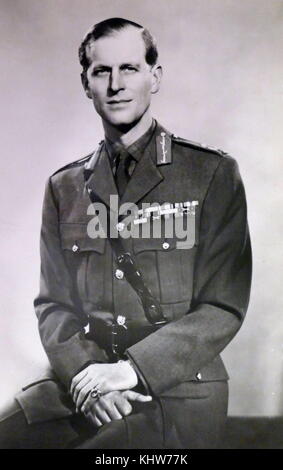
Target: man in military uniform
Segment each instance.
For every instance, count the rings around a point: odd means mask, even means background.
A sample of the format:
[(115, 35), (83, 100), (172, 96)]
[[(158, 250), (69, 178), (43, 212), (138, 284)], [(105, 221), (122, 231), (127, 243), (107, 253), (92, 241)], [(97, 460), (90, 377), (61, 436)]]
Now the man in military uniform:
[[(228, 398), (227, 373), (219, 354), (239, 330), (248, 305), (251, 273), (251, 255), (244, 189), (235, 160), (222, 152), (174, 136), (152, 118), (150, 112), (151, 95), (158, 91), (162, 74), (155, 42), (148, 30), (133, 22), (119, 18), (112, 18), (95, 25), (85, 37), (79, 51), (84, 89), (102, 120), (105, 138), (94, 153), (61, 169), (48, 179), (44, 201), (41, 239), (41, 275), (40, 292), (35, 301), (40, 333), (52, 370), (17, 394), (13, 407), (3, 415), (0, 426), (1, 446), (29, 448), (44, 447), (99, 448), (217, 448), (225, 426)], [(139, 228), (160, 223), (160, 236), (124, 236), (126, 211), (120, 210), (124, 202), (139, 208), (135, 223)], [(104, 237), (89, 236), (90, 221), (102, 217), (93, 208), (97, 201), (105, 207), (106, 220), (117, 235), (112, 240), (104, 221)], [(168, 234), (165, 229), (166, 221), (178, 219), (188, 223), (192, 236), (189, 244), (182, 244), (175, 233)], [(119, 202), (116, 210), (110, 203), (114, 195)]]

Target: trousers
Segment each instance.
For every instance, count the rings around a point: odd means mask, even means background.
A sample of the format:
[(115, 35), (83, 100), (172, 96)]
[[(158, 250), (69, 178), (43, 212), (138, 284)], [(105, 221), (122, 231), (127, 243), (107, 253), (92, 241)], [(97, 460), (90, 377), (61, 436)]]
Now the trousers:
[(130, 415), (120, 420), (115, 420), (97, 429), (90, 425), (83, 415), (77, 414), (63, 418), (28, 424), (23, 410), (16, 400), (8, 407), (0, 413), (0, 449), (7, 449), (140, 449), (202, 449), (219, 448), (224, 437), (228, 403), (228, 385), (226, 381), (200, 383), (198, 392), (194, 398), (158, 397), (147, 403), (133, 403), (133, 410)]

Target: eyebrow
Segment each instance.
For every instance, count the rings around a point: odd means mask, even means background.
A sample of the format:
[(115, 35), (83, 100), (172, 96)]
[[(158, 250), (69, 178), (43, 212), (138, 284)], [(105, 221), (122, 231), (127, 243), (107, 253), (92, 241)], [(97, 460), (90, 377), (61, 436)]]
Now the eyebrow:
[(95, 65), (94, 64), (93, 69), (100, 68), (110, 68), (112, 67), (106, 66), (107, 65), (100, 63), (102, 64), (99, 63)]
[[(138, 69), (140, 69), (140, 64), (138, 63), (126, 62), (119, 64), (119, 68), (121, 68), (129, 66), (134, 67)], [(104, 63), (99, 63), (93, 66), (93, 70), (100, 69), (108, 69), (108, 70), (112, 68), (111, 66), (103, 64)]]
[(140, 68), (140, 64), (139, 63), (125, 62), (127, 63), (123, 63), (120, 65), (120, 69), (122, 67), (129, 66), (134, 67), (139, 69)]

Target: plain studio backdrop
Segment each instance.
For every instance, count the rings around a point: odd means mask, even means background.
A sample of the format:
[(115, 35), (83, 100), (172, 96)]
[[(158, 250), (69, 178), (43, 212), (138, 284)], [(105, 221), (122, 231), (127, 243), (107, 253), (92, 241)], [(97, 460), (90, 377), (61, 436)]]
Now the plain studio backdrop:
[(153, 99), (153, 115), (168, 129), (182, 137), (222, 148), (238, 160), (246, 189), (254, 260), (253, 283), (249, 310), (242, 329), (226, 349), (223, 356), (230, 375), (230, 415), (275, 416), (283, 412), (283, 377), (282, 354), (283, 350), (282, 239), (282, 149), (282, 108), (283, 86), (282, 48), (283, 2), (279, 0), (47, 0), (1, 0), (0, 7), (1, 72), (0, 77), (1, 107), (1, 215), (1, 269), (0, 274), (1, 296), (0, 324), (1, 384), (0, 400), (2, 404), (20, 388), (38, 375), (47, 360), (39, 339), (33, 301), (39, 287), (39, 236), (44, 185), (49, 175), (60, 167), (89, 153), (103, 136), (101, 123), (81, 87), (77, 49), (83, 35), (91, 25), (108, 17), (122, 16), (147, 26), (157, 38), (164, 75), (161, 91)]

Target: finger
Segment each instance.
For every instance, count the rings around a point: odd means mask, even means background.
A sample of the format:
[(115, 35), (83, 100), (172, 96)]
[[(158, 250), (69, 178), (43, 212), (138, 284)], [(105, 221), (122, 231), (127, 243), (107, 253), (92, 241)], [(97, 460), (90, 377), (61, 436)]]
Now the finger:
[(83, 388), (87, 384), (93, 380), (88, 376), (87, 376), (83, 378), (78, 385), (74, 387), (72, 398), (75, 403), (77, 403), (78, 395), (79, 397), (80, 392)]
[(99, 407), (102, 409), (104, 409), (104, 407), (100, 406), (99, 403), (101, 399), (97, 398), (96, 399), (91, 396), (91, 393), (88, 393), (86, 397), (81, 406), (81, 410), (80, 411), (85, 415), (86, 415), (91, 411), (95, 412), (97, 407)]
[(145, 395), (135, 392), (131, 390), (129, 390), (122, 392), (122, 394), (126, 399), (133, 401), (146, 402), (152, 401), (152, 397), (149, 395)]
[(74, 389), (84, 377), (86, 377), (88, 373), (86, 370), (83, 370), (83, 371), (76, 375), (72, 380), (70, 390), (71, 395), (73, 395)]
[(74, 389), (74, 392), (72, 398), (73, 398), (73, 402), (77, 405), (78, 398), (82, 390), (91, 380), (89, 377), (87, 377), (83, 380), (85, 381), (81, 381), (78, 386)]
[(96, 427), (101, 427), (103, 423), (100, 420), (94, 413), (88, 413), (86, 417), (87, 421), (92, 424)]
[(81, 412), (86, 415), (90, 410), (93, 403), (93, 398), (92, 398), (89, 393), (86, 398), (81, 407)]
[(76, 402), (76, 406), (77, 410), (79, 410), (84, 401), (94, 386), (92, 380), (88, 381), (84, 387), (82, 387), (77, 396)]
[(107, 403), (106, 408), (105, 406), (105, 411), (106, 411), (108, 415), (111, 419), (112, 420), (122, 419), (123, 416), (122, 416), (117, 408), (115, 403), (111, 402), (113, 403)]
[(130, 403), (127, 399), (122, 396), (116, 401), (116, 406), (119, 411), (122, 415), (122, 416), (126, 416), (130, 414), (132, 411), (132, 407)]
[(95, 420), (93, 420), (97, 427), (101, 427), (103, 424), (97, 416), (95, 416), (94, 419)]
[(102, 424), (105, 424), (111, 422), (111, 419), (107, 413), (107, 412), (98, 407), (96, 409), (96, 417), (100, 420)]

